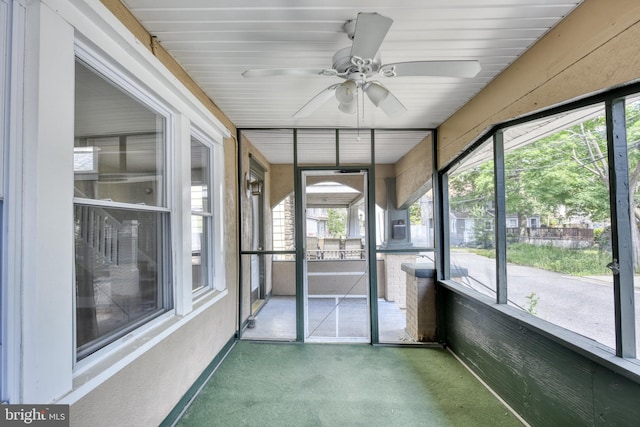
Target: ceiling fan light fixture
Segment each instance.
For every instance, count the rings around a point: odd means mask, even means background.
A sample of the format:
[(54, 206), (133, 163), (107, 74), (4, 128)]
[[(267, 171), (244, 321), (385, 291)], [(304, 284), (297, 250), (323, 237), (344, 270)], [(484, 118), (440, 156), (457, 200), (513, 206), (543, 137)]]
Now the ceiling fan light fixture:
[(340, 111), (341, 111), (348, 114), (353, 114), (355, 113), (357, 108), (357, 103), (355, 99), (354, 101), (345, 103), (341, 102), (338, 107)]
[(394, 96), (390, 94), (380, 103), (379, 108), (383, 110), (387, 115), (391, 117), (399, 115), (407, 111), (403, 104)]
[(383, 64), (379, 50), (394, 20), (374, 12), (370, 13), (360, 12), (355, 20), (345, 22), (344, 29), (352, 41), (351, 46), (340, 49), (333, 55), (332, 68), (297, 68), (251, 69), (241, 73), (245, 77), (258, 77), (315, 75), (343, 79), (342, 83), (335, 83), (325, 89), (311, 99), (293, 115), (294, 120), (308, 116), (335, 95), (339, 103), (338, 109), (345, 113), (354, 114), (360, 105), (360, 90), (366, 93), (373, 104), (389, 116), (395, 116), (408, 111), (399, 99), (382, 84), (373, 80), (378, 76), (384, 78), (417, 77), (436, 77), (473, 78), (481, 71), (481, 64), (476, 60), (432, 60), (410, 61)]
[(347, 104), (352, 103), (356, 100), (356, 95), (357, 85), (355, 81), (351, 80), (347, 80), (338, 86), (336, 90), (335, 95), (338, 100), (341, 104)]
[(389, 96), (389, 92), (386, 88), (379, 84), (374, 82), (369, 82), (364, 89), (364, 90), (369, 98), (373, 104), (377, 107)]

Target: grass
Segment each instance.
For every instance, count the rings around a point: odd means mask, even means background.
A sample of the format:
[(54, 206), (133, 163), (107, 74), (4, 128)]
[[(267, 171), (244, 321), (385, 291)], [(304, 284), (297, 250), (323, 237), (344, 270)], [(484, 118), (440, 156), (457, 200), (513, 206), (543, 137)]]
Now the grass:
[[(550, 271), (577, 276), (600, 275), (610, 274), (610, 272), (605, 266), (611, 259), (609, 253), (593, 249), (571, 249), (554, 247), (549, 245), (543, 246), (532, 245), (524, 243), (509, 244), (507, 250), (507, 262), (515, 264), (539, 268)], [(491, 249), (467, 249), (470, 251), (479, 255), (495, 258), (495, 250)]]

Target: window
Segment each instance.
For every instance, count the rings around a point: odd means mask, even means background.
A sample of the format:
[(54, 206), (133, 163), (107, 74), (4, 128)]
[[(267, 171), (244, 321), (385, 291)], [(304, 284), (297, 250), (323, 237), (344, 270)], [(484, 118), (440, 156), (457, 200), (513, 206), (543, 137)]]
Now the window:
[(507, 274), (509, 303), (543, 319), (615, 348), (614, 305), (610, 272), (605, 266), (611, 259), (609, 240), (611, 225), (609, 206), (607, 147), (604, 105), (599, 105), (546, 118), (506, 129), (504, 133), (505, 155), (505, 186), (507, 216), (517, 218), (516, 228), (507, 228)]
[(493, 144), (488, 142), (454, 168), (448, 175), (449, 210), (448, 214), (449, 220), (450, 266), (451, 278), (491, 297), (495, 297), (496, 285), (495, 249), (494, 240), (494, 177)]
[(211, 249), (212, 217), (211, 200), (209, 194), (211, 190), (211, 148), (201, 142), (193, 136), (191, 142), (191, 231), (192, 253), (192, 288), (194, 292), (202, 289), (211, 287), (213, 276), (211, 270), (212, 262)]
[(82, 60), (76, 60), (75, 81), (75, 124), (74, 159), (75, 195), (74, 199), (76, 338), (77, 359), (81, 359), (112, 342), (169, 309), (172, 301), (169, 283), (169, 210), (167, 206), (165, 154), (167, 150), (167, 115), (159, 113), (96, 71)]
[[(502, 128), (492, 137), (503, 152), (493, 162), (485, 144), (447, 170), (449, 214), (451, 273), (449, 278), (456, 280), (454, 270), (468, 271), (468, 281), (457, 280), (491, 296), (500, 291), (499, 303), (505, 302), (515, 308), (597, 342), (599, 348), (609, 347), (618, 356), (628, 358), (636, 357), (640, 348), (640, 318), (635, 301), (634, 275), (640, 271), (640, 240), (637, 191), (640, 185), (639, 143), (640, 127), (640, 98), (637, 93), (625, 97), (597, 96), (591, 104), (582, 103), (577, 107)], [(487, 241), (503, 235), (505, 239), (496, 242), (495, 248), (478, 246), (477, 231), (477, 203), (488, 206), (486, 213), (503, 219), (501, 224), (486, 223)], [(473, 234), (472, 245), (460, 244)], [(497, 206), (485, 201), (487, 195), (494, 199)], [(504, 168), (504, 178), (496, 176)], [(470, 222), (475, 233), (468, 233)], [(499, 286), (492, 290), (491, 281)], [(467, 246), (461, 252), (456, 246)]]

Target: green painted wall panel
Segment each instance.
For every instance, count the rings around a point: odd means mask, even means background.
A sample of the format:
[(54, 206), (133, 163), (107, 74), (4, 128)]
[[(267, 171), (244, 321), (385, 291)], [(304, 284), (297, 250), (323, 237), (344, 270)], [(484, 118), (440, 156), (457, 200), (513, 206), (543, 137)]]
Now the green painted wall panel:
[(589, 425), (635, 425), (630, 421), (640, 420), (640, 385), (598, 364), (567, 346), (540, 333), (516, 317), (507, 315), (487, 304), (441, 286), (437, 289), (443, 294), (446, 339), (447, 345), (517, 412), (533, 426), (568, 425), (574, 426)]
[(635, 426), (640, 425), (640, 384), (631, 381), (609, 370), (594, 363), (593, 366), (593, 386), (594, 400), (595, 426)]

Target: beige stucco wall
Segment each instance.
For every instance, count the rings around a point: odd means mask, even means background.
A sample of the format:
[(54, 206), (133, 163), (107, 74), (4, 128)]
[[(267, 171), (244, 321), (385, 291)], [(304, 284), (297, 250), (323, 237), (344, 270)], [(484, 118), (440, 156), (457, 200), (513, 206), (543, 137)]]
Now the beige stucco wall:
[(400, 209), (407, 208), (429, 189), (432, 176), (433, 167), (432, 146), (432, 135), (430, 134), (426, 138), (417, 145), (401, 158), (395, 165), (397, 207)]
[(380, 165), (375, 165), (375, 204), (382, 208), (386, 210), (387, 204), (387, 193), (385, 179), (391, 177), (395, 177), (395, 165), (391, 164), (384, 164)]
[[(264, 238), (265, 246), (263, 250), (272, 250), (272, 220), (271, 199), (272, 179), (271, 166), (262, 153), (254, 147), (249, 139), (243, 138), (240, 145), (241, 171), (243, 177), (242, 181), (244, 186), (244, 177), (248, 176), (250, 168), (250, 163), (252, 158), (265, 168), (263, 189), (264, 193), (264, 213), (262, 218), (264, 229)], [(242, 233), (240, 237), (241, 250), (248, 251), (252, 250), (251, 243), (252, 223), (253, 219), (252, 214), (251, 197), (242, 187), (241, 196), (241, 210), (242, 214), (241, 223), (241, 227)], [(242, 317), (244, 321), (250, 315), (251, 273), (250, 255), (244, 255), (242, 262), (242, 275), (243, 279), (242, 284), (243, 289), (242, 294)], [(269, 254), (265, 261), (265, 284), (267, 295), (271, 290), (271, 257)]]
[(84, 398), (71, 406), (70, 411), (72, 426), (110, 427), (115, 426), (158, 426), (234, 333), (236, 301), (233, 291), (226, 298), (184, 326), (106, 381)]
[(492, 125), (577, 98), (640, 78), (640, 3), (636, 0), (618, 0), (614, 1), (586, 0), (567, 17), (468, 103), (439, 127), (438, 158), (440, 167), (447, 164)]
[[(294, 191), (294, 186), (293, 165), (270, 165), (270, 179), (269, 186), (271, 193), (270, 203), (272, 208), (282, 201), (283, 198)], [(386, 187), (384, 179), (388, 177), (394, 177), (396, 173), (395, 165), (390, 164), (375, 165), (376, 187), (375, 201), (378, 206), (386, 208)], [(423, 171), (422, 175), (427, 175), (430, 179), (431, 164), (431, 160), (421, 161), (420, 163), (429, 163), (429, 169), (427, 172)], [(422, 167), (421, 165), (416, 165), (416, 169)], [(430, 142), (425, 146), (430, 146)], [(411, 167), (407, 165), (407, 170)]]
[(270, 177), (270, 205), (272, 209), (281, 202), (287, 196), (294, 191), (294, 178), (293, 165), (289, 164), (272, 164), (270, 168), (271, 172)]
[[(296, 292), (295, 276), (296, 270), (295, 261), (273, 261), (273, 296), (294, 296)], [(363, 261), (333, 260), (324, 260), (320, 261), (309, 261), (309, 271), (322, 272), (363, 271)], [(380, 259), (377, 262), (377, 290), (379, 298), (384, 298), (386, 286), (385, 267), (384, 260)], [(333, 289), (337, 291), (348, 292), (351, 285), (350, 280), (345, 280), (344, 276), (337, 275), (329, 278), (331, 282), (338, 285)]]

